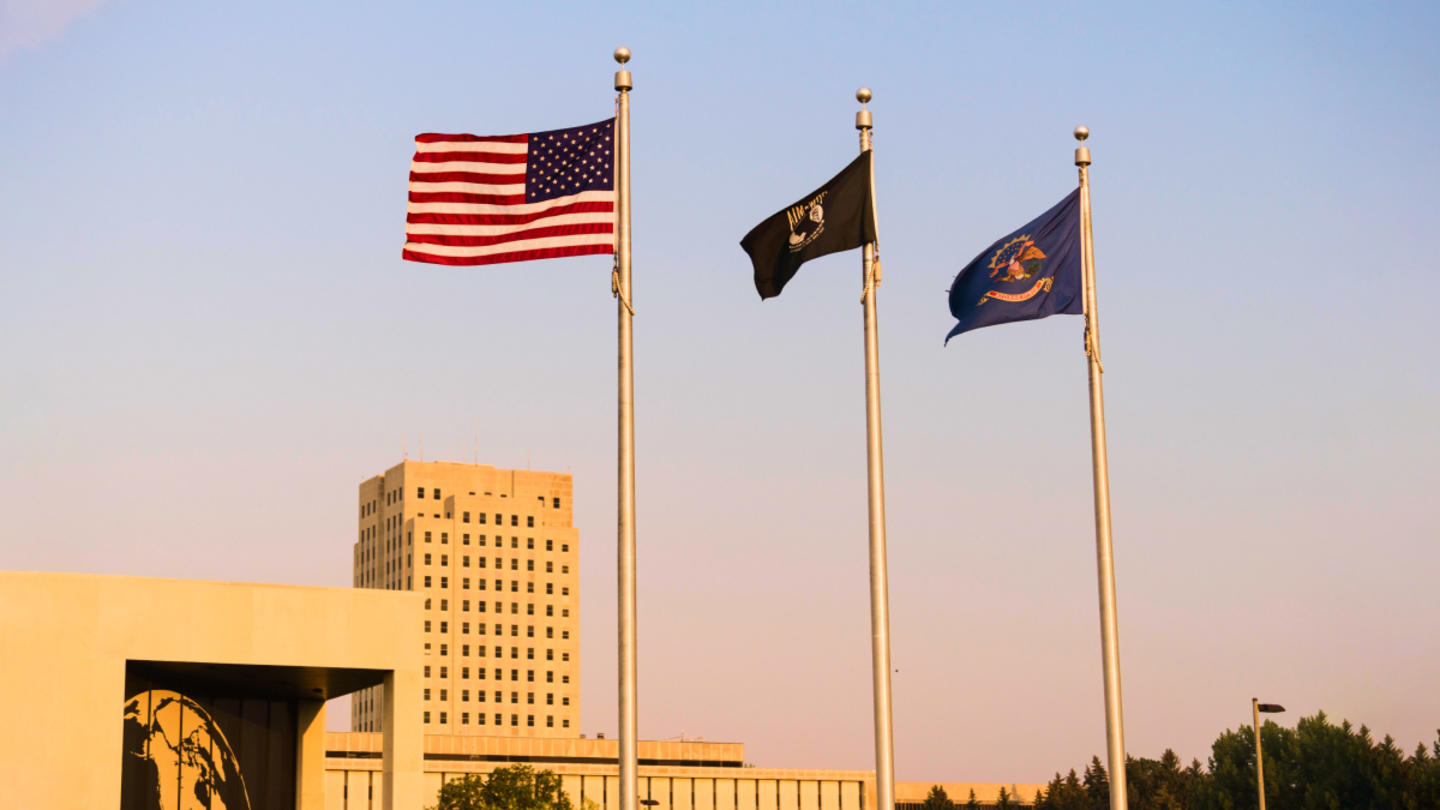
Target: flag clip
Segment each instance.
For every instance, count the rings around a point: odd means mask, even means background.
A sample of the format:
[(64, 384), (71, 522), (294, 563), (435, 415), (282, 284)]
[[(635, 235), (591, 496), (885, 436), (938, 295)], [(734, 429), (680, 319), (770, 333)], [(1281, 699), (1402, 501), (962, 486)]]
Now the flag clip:
[(1104, 368), (1099, 355), (1098, 347), (1092, 337), (1088, 324), (1087, 325), (1084, 334), (1084, 347), (1087, 358), (1093, 358), (1100, 373), (1104, 374)]
[[(635, 317), (635, 312), (627, 298), (621, 295), (620, 286), (620, 280), (617, 265), (612, 266), (611, 282), (612, 296), (619, 299), (631, 316)], [(616, 261), (618, 264), (618, 257)]]

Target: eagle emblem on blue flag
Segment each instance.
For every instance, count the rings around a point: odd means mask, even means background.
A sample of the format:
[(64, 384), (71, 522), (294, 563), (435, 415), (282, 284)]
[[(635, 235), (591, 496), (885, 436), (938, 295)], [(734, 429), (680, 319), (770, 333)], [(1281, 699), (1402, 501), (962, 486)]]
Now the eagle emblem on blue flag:
[(948, 334), (946, 340), (968, 330), (1006, 322), (1042, 318), (1054, 314), (1078, 314), (1082, 313), (1078, 188), (1039, 217), (995, 242), (961, 270), (949, 292), (949, 309), (958, 322)]

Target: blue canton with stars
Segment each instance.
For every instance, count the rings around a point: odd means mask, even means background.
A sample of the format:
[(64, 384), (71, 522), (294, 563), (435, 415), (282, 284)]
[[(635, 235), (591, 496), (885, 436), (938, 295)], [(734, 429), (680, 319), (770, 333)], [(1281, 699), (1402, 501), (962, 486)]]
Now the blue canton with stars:
[(541, 202), (586, 191), (612, 191), (614, 186), (614, 118), (592, 124), (531, 134), (529, 139), (525, 191), (526, 202)]

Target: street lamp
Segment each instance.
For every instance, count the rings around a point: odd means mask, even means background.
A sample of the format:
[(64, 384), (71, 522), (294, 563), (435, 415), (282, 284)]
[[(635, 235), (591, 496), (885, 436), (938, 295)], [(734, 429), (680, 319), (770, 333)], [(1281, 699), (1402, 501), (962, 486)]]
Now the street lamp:
[(1259, 713), (1279, 713), (1285, 711), (1284, 707), (1278, 704), (1264, 703), (1259, 703), (1257, 698), (1252, 698), (1252, 711), (1254, 719), (1254, 731), (1256, 750), (1257, 785), (1259, 804), (1259, 810), (1265, 810), (1265, 797), (1263, 777), (1263, 769), (1261, 755), (1261, 737)]

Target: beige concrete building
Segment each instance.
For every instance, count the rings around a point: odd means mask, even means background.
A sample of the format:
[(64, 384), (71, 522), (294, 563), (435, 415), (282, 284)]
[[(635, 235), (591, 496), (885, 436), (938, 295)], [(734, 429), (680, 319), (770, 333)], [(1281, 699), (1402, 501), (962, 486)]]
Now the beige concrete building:
[(344, 799), (326, 793), (329, 742), (325, 730), (325, 700), (373, 685), (389, 686), (384, 735), (371, 735), (378, 786), (368, 807), (413, 809), (434, 798), (421, 781), (422, 732), (419, 714), (421, 596), (410, 594), (94, 575), (0, 572), (0, 713), (7, 727), (0, 739), (0, 808), (85, 808), (286, 807), (320, 810)]
[[(572, 478), (569, 474), (500, 469), (478, 464), (405, 461), (359, 485), (359, 532), (352, 552), (355, 587), (423, 592), (421, 718), (427, 734), (517, 737), (575, 737), (579, 718), (579, 619), (578, 534), (572, 523)], [(381, 691), (372, 687), (352, 698), (352, 731), (381, 731)]]
[[(638, 743), (639, 795), (647, 810), (874, 810), (877, 805), (874, 771), (823, 769), (757, 768), (744, 763), (744, 744), (694, 741), (642, 741)], [(558, 774), (575, 810), (582, 810), (592, 801), (599, 810), (619, 810), (618, 747), (615, 739), (528, 739), (427, 735), (424, 740), (423, 789), (429, 803), (446, 781), (519, 763)], [(326, 792), (329, 810), (371, 810), (385, 778), (379, 771), (379, 734), (333, 733), (327, 735)], [(1040, 785), (1026, 784), (899, 782), (896, 786), (896, 810), (916, 810), (934, 784), (941, 785), (956, 805), (963, 805), (973, 790), (980, 806), (993, 806), (1002, 787), (1022, 804), (1031, 804)]]

